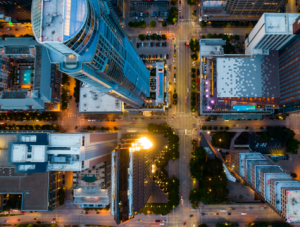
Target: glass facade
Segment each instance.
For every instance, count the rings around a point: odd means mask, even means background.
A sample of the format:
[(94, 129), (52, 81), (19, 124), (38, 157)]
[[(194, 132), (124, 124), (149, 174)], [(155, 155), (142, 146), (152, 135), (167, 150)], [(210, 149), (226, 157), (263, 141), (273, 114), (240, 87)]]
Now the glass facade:
[[(85, 23), (78, 23), (77, 32), (69, 32), (75, 35), (66, 39), (65, 33), (63, 30), (64, 37), (63, 41), (50, 42), (44, 38), (39, 28), (44, 23), (40, 21), (45, 10), (39, 8), (38, 4), (41, 0), (33, 0), (33, 9), (32, 16), (34, 33), (38, 40), (43, 40), (42, 44), (49, 48), (49, 55), (52, 62), (57, 64), (60, 70), (81, 81), (90, 84), (98, 90), (106, 93), (117, 98), (134, 107), (138, 107), (143, 105), (144, 101), (150, 94), (150, 86), (149, 88), (150, 74), (144, 64), (126, 36), (118, 22), (118, 18), (113, 9), (109, 1), (101, 0), (76, 0), (77, 4), (76, 7), (85, 8), (87, 13), (80, 15), (85, 18)], [(70, 27), (72, 27), (72, 17), (76, 17), (73, 21), (78, 19), (78, 15), (70, 13)], [(62, 29), (66, 29), (66, 25), (62, 25)], [(72, 0), (71, 11), (72, 13), (73, 2)], [(64, 23), (66, 23), (65, 17), (63, 19)], [(46, 7), (45, 2), (43, 7)]]
[(279, 52), (279, 71), (280, 93), (280, 112), (287, 112), (300, 110), (300, 62), (298, 61), (300, 45), (300, 36), (298, 35), (293, 39), (283, 48)]

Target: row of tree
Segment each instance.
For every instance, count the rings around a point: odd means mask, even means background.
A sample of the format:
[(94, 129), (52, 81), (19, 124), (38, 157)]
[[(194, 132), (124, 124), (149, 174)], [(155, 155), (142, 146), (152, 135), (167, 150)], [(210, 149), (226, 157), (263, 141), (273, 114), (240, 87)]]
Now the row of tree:
[(227, 188), (227, 180), (221, 160), (217, 159), (211, 160), (207, 160), (207, 154), (203, 147), (195, 147), (193, 154), (192, 152), (193, 157), (191, 159), (189, 164), (190, 166), (190, 171), (192, 178), (195, 178), (198, 182), (198, 189), (192, 189), (190, 193), (189, 199), (191, 203), (194, 208), (198, 207), (200, 201), (205, 204), (221, 203), (227, 200), (229, 192)]
[[(91, 128), (91, 126), (87, 126), (87, 130), (90, 131), (96, 131), (97, 130), (97, 127), (96, 126), (92, 126)], [(109, 127), (105, 127), (101, 126), (103, 127), (98, 128), (99, 129), (102, 131), (108, 131), (111, 129)], [(114, 125), (113, 130), (117, 130), (119, 129), (115, 126)]]
[[(267, 220), (266, 222), (262, 222), (252, 223), (247, 226), (250, 227), (270, 227), (268, 226), (277, 227), (290, 227), (292, 226), (288, 223), (284, 222), (279, 222), (269, 223)], [(218, 223), (217, 222), (216, 227), (239, 227), (239, 224), (237, 223), (231, 223), (225, 222), (227, 223)], [(209, 227), (206, 224), (202, 224), (197, 227)]]
[(20, 121), (37, 121), (35, 120), (44, 121), (56, 121), (58, 118), (57, 113), (51, 112), (47, 112), (39, 113), (36, 111), (32, 112), (27, 112), (29, 113), (23, 112), (16, 112), (0, 113), (0, 122), (1, 120)]
[(0, 130), (55, 130), (57, 129), (57, 125), (56, 124), (40, 125), (20, 125), (12, 124), (10, 125), (0, 125)]

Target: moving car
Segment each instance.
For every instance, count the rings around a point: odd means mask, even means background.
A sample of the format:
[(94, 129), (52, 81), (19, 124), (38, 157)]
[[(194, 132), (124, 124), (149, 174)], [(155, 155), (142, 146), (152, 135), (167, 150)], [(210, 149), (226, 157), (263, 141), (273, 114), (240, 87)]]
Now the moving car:
[(160, 224), (161, 220), (155, 220), (155, 222), (159, 222)]
[(247, 213), (241, 213), (241, 215), (247, 215)]

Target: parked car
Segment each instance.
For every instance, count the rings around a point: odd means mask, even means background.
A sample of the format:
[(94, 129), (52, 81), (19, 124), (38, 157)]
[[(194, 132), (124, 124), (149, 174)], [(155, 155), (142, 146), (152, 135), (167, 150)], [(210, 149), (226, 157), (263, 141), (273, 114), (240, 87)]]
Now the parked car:
[(138, 49), (139, 47), (139, 43), (138, 42), (136, 46), (137, 46)]

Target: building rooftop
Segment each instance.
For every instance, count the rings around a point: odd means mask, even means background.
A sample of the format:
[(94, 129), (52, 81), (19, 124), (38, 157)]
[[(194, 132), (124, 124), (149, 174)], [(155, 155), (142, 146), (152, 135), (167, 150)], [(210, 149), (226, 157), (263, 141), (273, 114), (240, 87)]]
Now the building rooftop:
[(217, 97), (279, 97), (279, 82), (277, 58), (277, 52), (272, 51), (269, 56), (256, 55), (251, 58), (217, 58)]
[[(270, 197), (271, 187), (270, 180), (275, 178), (280, 179), (292, 179), (292, 177), (288, 174), (284, 172), (281, 173), (277, 172), (274, 172), (270, 173), (264, 173), (264, 193), (263, 191), (265, 199), (269, 202), (271, 201), (271, 195)], [(300, 181), (299, 184), (300, 186)], [(276, 189), (275, 190), (276, 192)]]
[(78, 147), (82, 146), (82, 134), (49, 134), (48, 138), (49, 140), (49, 146), (58, 147)]
[(275, 183), (275, 187), (276, 207), (277, 210), (282, 211), (281, 205), (281, 188), (288, 187), (300, 187), (300, 182), (292, 179), (289, 181), (286, 179), (279, 178), (279, 180), (274, 182)]
[(123, 106), (123, 102), (111, 96), (97, 90), (90, 85), (86, 84), (83, 84), (83, 85), (80, 89), (79, 113), (83, 113), (81, 114), (88, 113), (122, 113)]
[(21, 209), (29, 211), (35, 210), (36, 211), (44, 211), (48, 210), (49, 173), (50, 172), (40, 173), (34, 173), (28, 174), (25, 178), (25, 174), (21, 174), (13, 175), (15, 168), (9, 168), (12, 176), (14, 177), (0, 176), (0, 193), (11, 194), (22, 194), (22, 205)]
[(300, 190), (295, 190), (291, 188), (289, 191), (286, 191), (286, 201), (287, 199), (286, 208), (287, 222), (299, 222), (300, 220), (300, 211), (299, 207), (300, 195)]
[(244, 159), (264, 159), (264, 157), (261, 153), (255, 152), (247, 153), (249, 152), (245, 152), (243, 153), (239, 153), (239, 158), (240, 156), (239, 160), (240, 174), (242, 177), (245, 177), (244, 166)]
[(293, 24), (299, 16), (299, 14), (297, 13), (279, 13), (281, 14), (275, 13), (266, 13), (264, 14), (265, 20), (265, 29), (266, 33), (274, 34), (287, 33), (293, 34), (293, 28), (292, 26)]
[(73, 36), (80, 30), (84, 23), (86, 18), (87, 10), (86, 0), (45, 0), (42, 5), (41, 14), (42, 25), (40, 35), (41, 33), (40, 42), (63, 42), (69, 39)]

